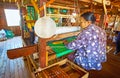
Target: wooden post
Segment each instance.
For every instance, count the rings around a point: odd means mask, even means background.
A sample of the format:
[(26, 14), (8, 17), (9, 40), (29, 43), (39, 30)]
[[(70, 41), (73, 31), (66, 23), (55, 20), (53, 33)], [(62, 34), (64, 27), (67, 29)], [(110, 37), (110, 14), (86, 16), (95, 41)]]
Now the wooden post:
[(40, 66), (41, 68), (46, 67), (47, 64), (46, 63), (47, 57), (49, 57), (45, 55), (47, 55), (46, 50), (46, 39), (44, 39), (40, 38), (39, 41), (39, 46), (38, 44), (39, 52), (39, 58)]
[[(45, 55), (47, 55), (46, 50), (46, 39), (40, 38), (39, 37), (39, 42), (38, 46), (39, 52), (39, 59), (40, 67), (43, 68), (47, 66), (47, 62), (46, 61), (48, 56)], [(47, 0), (41, 0), (40, 3), (40, 7), (43, 7), (43, 2), (47, 2)], [(44, 10), (40, 10), (40, 15), (41, 17), (44, 16)], [(49, 32), (48, 31), (48, 33), (49, 33)]]
[[(46, 39), (39, 38), (39, 42), (38, 40), (39, 43), (38, 46), (39, 56), (39, 60), (40, 66), (41, 68), (46, 67)], [(42, 9), (40, 12), (38, 5), (37, 7), (37, 2), (36, 4), (34, 0), (31, 0), (32, 3), (37, 13), (41, 15), (39, 16), (44, 16), (44, 11)], [(43, 2), (46, 2), (48, 0), (41, 0), (40, 3), (40, 7), (43, 6)]]
[[(48, 60), (47, 62), (48, 58), (47, 60), (48, 56), (46, 49), (46, 39), (40, 38), (39, 37), (39, 42), (38, 46), (39, 52), (39, 57), (40, 67), (42, 68), (47, 66), (47, 65)], [(34, 5), (35, 9), (37, 12), (38, 13), (40, 13), (41, 18), (43, 15), (44, 17), (44, 13), (43, 8), (44, 10), (43, 2), (47, 2), (46, 6), (47, 4), (47, 6), (55, 1), (56, 0), (50, 0), (48, 3), (47, 0), (41, 0), (40, 3), (40, 7), (39, 9), (34, 0), (31, 0), (32, 4)], [(39, 12), (39, 11), (40, 11), (41, 12)], [(49, 32), (48, 31), (48, 33), (49, 33)]]

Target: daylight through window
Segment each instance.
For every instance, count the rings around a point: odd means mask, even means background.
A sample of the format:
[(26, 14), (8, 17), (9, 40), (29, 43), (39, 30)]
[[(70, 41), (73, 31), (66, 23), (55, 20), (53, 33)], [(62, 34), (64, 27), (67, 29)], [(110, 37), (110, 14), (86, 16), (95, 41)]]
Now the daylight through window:
[(9, 9), (4, 9), (7, 22), (7, 25), (10, 26), (20, 26), (20, 15), (19, 10)]

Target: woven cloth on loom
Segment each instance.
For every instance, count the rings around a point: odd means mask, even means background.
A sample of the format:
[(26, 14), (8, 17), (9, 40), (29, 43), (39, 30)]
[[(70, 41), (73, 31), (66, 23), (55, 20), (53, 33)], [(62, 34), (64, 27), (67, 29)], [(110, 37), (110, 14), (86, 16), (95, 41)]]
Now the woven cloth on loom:
[[(76, 37), (77, 36), (73, 36), (71, 37), (65, 38), (60, 40), (52, 41), (48, 42), (48, 46), (50, 46), (52, 50), (56, 53), (56, 56), (57, 58), (63, 56), (72, 52), (74, 52), (74, 51), (69, 49), (64, 45), (63, 40), (67, 40), (69, 42), (73, 41)], [(55, 44), (54, 43), (54, 42), (59, 42)]]

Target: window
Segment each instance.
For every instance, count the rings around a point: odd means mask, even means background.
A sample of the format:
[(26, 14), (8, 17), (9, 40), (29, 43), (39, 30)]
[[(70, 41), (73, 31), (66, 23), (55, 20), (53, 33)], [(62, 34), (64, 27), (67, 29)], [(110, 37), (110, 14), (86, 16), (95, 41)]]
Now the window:
[(20, 26), (20, 15), (19, 10), (8, 9), (4, 9), (7, 23), (8, 26)]

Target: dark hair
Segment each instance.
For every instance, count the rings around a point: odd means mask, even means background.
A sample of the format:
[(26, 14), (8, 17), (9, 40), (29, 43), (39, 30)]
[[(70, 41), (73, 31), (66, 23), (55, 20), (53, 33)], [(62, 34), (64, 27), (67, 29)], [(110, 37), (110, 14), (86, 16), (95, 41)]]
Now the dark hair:
[(90, 22), (95, 23), (96, 19), (93, 12), (86, 12), (82, 14), (81, 17), (82, 17), (87, 21), (92, 21)]

